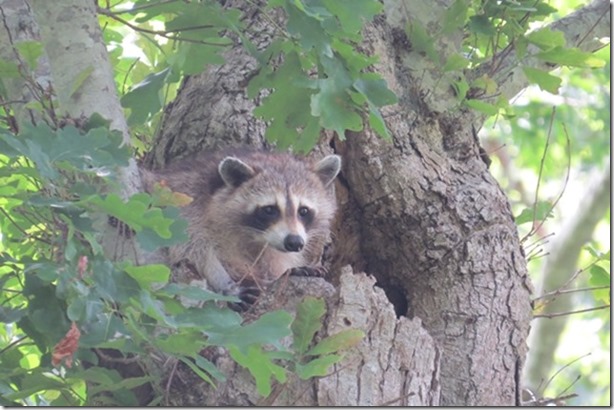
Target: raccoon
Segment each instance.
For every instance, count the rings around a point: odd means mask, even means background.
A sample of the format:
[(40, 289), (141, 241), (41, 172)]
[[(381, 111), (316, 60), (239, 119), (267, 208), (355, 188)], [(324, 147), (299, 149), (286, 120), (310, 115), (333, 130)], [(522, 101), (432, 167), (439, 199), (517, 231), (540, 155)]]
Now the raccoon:
[(288, 153), (231, 150), (199, 156), (179, 163), (157, 173), (143, 172), (143, 179), (147, 190), (151, 190), (156, 181), (162, 182), (172, 190), (192, 197), (193, 201), (181, 209), (182, 216), (188, 221), (188, 242), (169, 248), (169, 260), (170, 264), (187, 263), (217, 292), (238, 296), (249, 305), (259, 293), (255, 288), (262, 289), (288, 271), (300, 275), (322, 274), (320, 259), (330, 231), (330, 225), (336, 210), (333, 182), (341, 169), (341, 157), (330, 155), (314, 163)]

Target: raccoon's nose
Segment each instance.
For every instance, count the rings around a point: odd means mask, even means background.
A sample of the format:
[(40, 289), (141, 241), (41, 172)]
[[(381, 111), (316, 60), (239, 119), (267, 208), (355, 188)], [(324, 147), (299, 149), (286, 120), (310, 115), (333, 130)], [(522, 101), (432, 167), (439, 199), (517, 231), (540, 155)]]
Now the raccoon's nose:
[(291, 252), (298, 252), (302, 249), (304, 245), (304, 241), (302, 237), (298, 235), (288, 235), (284, 240), (284, 246), (286, 251)]

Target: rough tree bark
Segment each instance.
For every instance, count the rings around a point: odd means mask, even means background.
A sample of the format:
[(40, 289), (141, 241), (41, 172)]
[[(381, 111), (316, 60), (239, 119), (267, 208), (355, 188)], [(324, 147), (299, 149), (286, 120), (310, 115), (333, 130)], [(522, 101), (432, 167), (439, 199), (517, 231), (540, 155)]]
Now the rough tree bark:
[[(335, 232), (331, 282), (339, 285), (334, 293), (324, 281), (315, 279), (308, 286), (299, 279), (290, 279), (284, 294), (314, 292), (327, 295), (330, 311), (325, 324), (329, 332), (339, 326), (366, 326), (367, 340), (335, 375), (308, 386), (293, 385), (264, 403), (279, 405), (401, 404), (444, 405), (513, 405), (519, 403), (520, 375), (526, 353), (526, 340), (531, 319), (530, 290), (525, 261), (507, 199), (482, 160), (472, 128), (480, 129), (483, 117), (457, 108), (452, 91), (420, 54), (412, 50), (403, 30), (405, 23), (417, 19), (434, 32), (441, 23), (440, 15), (452, 2), (410, 3), (384, 0), (386, 12), (365, 28), (362, 48), (380, 59), (375, 68), (399, 97), (399, 103), (382, 111), (394, 140), (385, 143), (370, 130), (349, 134), (344, 142), (328, 134), (313, 155), (334, 151), (343, 156), (344, 164), (337, 188), (341, 208)], [(258, 65), (238, 46), (226, 54), (226, 64), (186, 80), (175, 102), (168, 108), (157, 144), (147, 163), (155, 168), (194, 152), (241, 144), (263, 147), (264, 124), (250, 114), (259, 101), (249, 101), (245, 95), (245, 85)], [(174, 404), (191, 405), (211, 399), (217, 404), (254, 403), (253, 388), (243, 382), (239, 371), (226, 386), (190, 397), (185, 393), (198, 391), (189, 383), (176, 382), (170, 396)], [(556, 24), (569, 38), (568, 44), (578, 44), (580, 29), (583, 48), (599, 47), (586, 39), (606, 33), (610, 18), (601, 19), (609, 4), (598, 0), (576, 15)], [(254, 35), (253, 42), (262, 48), (269, 42), (273, 32), (256, 8), (245, 11)], [(498, 79), (506, 96), (512, 96), (528, 84), (514, 69), (507, 77)], [(382, 292), (362, 274), (352, 275), (349, 263), (355, 272), (363, 271), (375, 278), (402, 317), (397, 319), (381, 302)], [(443, 56), (458, 50), (458, 32), (439, 39), (437, 49)], [(389, 372), (405, 377), (389, 385)]]

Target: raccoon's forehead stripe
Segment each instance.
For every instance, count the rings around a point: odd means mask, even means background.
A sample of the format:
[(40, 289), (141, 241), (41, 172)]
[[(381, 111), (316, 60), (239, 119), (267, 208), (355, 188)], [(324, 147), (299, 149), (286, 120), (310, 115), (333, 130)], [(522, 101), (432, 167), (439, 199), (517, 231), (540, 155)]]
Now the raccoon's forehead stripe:
[(308, 208), (313, 211), (317, 210), (315, 204), (306, 197), (294, 194), (290, 194), (289, 197), (291, 201), (291, 202), (294, 206), (294, 212), (296, 213), (298, 210), (298, 208), (303, 206)]
[(258, 208), (269, 206), (277, 206), (282, 210), (285, 203), (285, 199), (283, 195), (271, 193), (271, 194), (257, 198), (248, 208), (248, 211), (251, 212)]

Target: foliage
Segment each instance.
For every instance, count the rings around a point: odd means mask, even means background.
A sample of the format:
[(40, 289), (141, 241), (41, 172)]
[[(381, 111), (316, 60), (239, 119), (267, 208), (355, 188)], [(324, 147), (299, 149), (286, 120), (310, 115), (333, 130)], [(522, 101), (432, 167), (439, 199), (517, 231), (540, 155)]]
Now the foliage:
[[(261, 348), (290, 334), (291, 317), (284, 311), (269, 312), (250, 324), (243, 324), (240, 315), (226, 308), (218, 308), (214, 302), (239, 300), (185, 285), (168, 283), (170, 270), (164, 265), (135, 266), (126, 262), (113, 263), (106, 258), (98, 241), (98, 218), (114, 217), (136, 231), (137, 242), (152, 250), (185, 239), (185, 223), (177, 218), (171, 207), (159, 209), (148, 194), (137, 194), (124, 201), (112, 193), (101, 193), (111, 189), (113, 169), (127, 161), (128, 148), (119, 148), (119, 136), (101, 127), (82, 132), (71, 126), (55, 130), (46, 125), (25, 128), (16, 137), (5, 131), (1, 133), (3, 173), (1, 177), (3, 213), (2, 274), (3, 297), (0, 317), (5, 324), (0, 334), (5, 344), (0, 361), (4, 403), (8, 405), (23, 402), (34, 404), (73, 405), (86, 402), (83, 381), (89, 382), (88, 399), (101, 392), (111, 393), (104, 403), (137, 404), (129, 389), (152, 380), (152, 376), (120, 380), (117, 373), (98, 367), (69, 369), (72, 362), (98, 362), (90, 348), (115, 348), (128, 357), (159, 351), (185, 363), (211, 384), (224, 376), (198, 352), (208, 346), (227, 346), (235, 359), (253, 372), (260, 392), (267, 396), (268, 373), (262, 373), (265, 368), (285, 372)], [(313, 364), (298, 376), (323, 375), (328, 367), (341, 357), (329, 355), (349, 345), (347, 341), (333, 339), (324, 351), (308, 353), (335, 359)], [(310, 308), (300, 308), (297, 320), (316, 330), (321, 315), (308, 318)], [(176, 295), (200, 302), (200, 307), (185, 307), (176, 300)], [(304, 347), (314, 335), (298, 332), (297, 340)], [(96, 146), (96, 155), (87, 154), (80, 146)], [(325, 312), (321, 301), (311, 308)], [(16, 334), (22, 335), (10, 345)]]
[[(280, 383), (284, 383), (287, 379), (287, 369), (291, 370), (301, 379), (305, 380), (315, 377), (322, 377), (326, 376), (330, 367), (342, 359), (341, 351), (348, 349), (360, 342), (364, 336), (362, 331), (355, 329), (347, 329), (323, 339), (310, 349), (307, 348), (312, 342), (317, 332), (321, 330), (322, 324), (321, 320), (326, 311), (324, 300), (308, 296), (297, 306), (296, 316), (291, 325), (293, 344), (288, 350), (281, 349), (276, 351), (266, 350), (255, 344), (243, 345), (237, 343), (241, 338), (233, 336), (234, 343), (229, 350), (232, 357), (240, 364), (249, 370), (256, 380), (258, 392), (265, 397), (269, 396), (272, 390), (271, 378), (273, 377)], [(274, 359), (282, 359), (286, 364), (286, 368), (274, 363)], [(271, 341), (276, 338), (270, 335)]]
[[(395, 103), (397, 99), (378, 74), (364, 71), (377, 60), (356, 50), (356, 45), (361, 39), (360, 30), (364, 21), (368, 21), (381, 10), (381, 4), (372, 0), (341, 2), (327, 0), (315, 1), (271, 1), (260, 9), (260, 13), (271, 13), (276, 8), (282, 8), (288, 17), (286, 29), (279, 27), (275, 39), (265, 50), (258, 50), (249, 37), (249, 31), (238, 10), (224, 9), (215, 2), (189, 3), (140, 0), (124, 11), (104, 9), (105, 34), (115, 47), (112, 54), (118, 67), (126, 67), (125, 83), (134, 85), (121, 99), (122, 105), (129, 110), (128, 125), (139, 126), (158, 115), (167, 97), (173, 94), (177, 83), (185, 76), (199, 72), (208, 64), (222, 64), (224, 60), (220, 53), (228, 46), (239, 40), (259, 64), (259, 70), (249, 83), (248, 94), (252, 99), (264, 90), (268, 93), (254, 114), (270, 123), (266, 135), (267, 139), (281, 148), (292, 146), (298, 151), (307, 152), (317, 143), (322, 129), (333, 130), (343, 139), (346, 129), (358, 131), (363, 129), (362, 113), (366, 114), (370, 126), (384, 137), (390, 137), (378, 108)], [(136, 60), (130, 64), (121, 57), (121, 34), (117, 22), (130, 25), (143, 36), (136, 41), (155, 72), (150, 74), (144, 62)], [(153, 40), (152, 34), (161, 36), (169, 42)], [(129, 23), (121, 15), (131, 16), (134, 20)], [(162, 25), (164, 30), (152, 30), (152, 27)]]
[[(99, 237), (112, 220), (128, 237), (133, 235), (142, 250), (151, 251), (185, 240), (185, 222), (178, 218), (178, 207), (190, 200), (166, 191), (123, 198), (118, 195), (117, 172), (130, 158), (147, 151), (153, 141), (164, 107), (173, 99), (183, 78), (224, 62), (224, 53), (231, 45), (241, 43), (258, 64), (246, 91), (251, 98), (261, 97), (262, 104), (253, 113), (268, 123), (266, 138), (280, 147), (306, 152), (315, 146), (323, 130), (331, 130), (344, 139), (346, 130), (358, 131), (367, 125), (383, 138), (391, 138), (379, 110), (398, 101), (383, 79), (371, 69), (378, 59), (359, 50), (362, 25), (382, 11), (381, 3), (374, 0), (269, 0), (258, 9), (261, 14), (282, 13), (287, 17), (285, 27), (276, 26), (271, 44), (259, 49), (241, 12), (210, 0), (200, 2), (137, 0), (99, 8), (100, 21), (133, 138), (133, 148), (120, 147), (121, 137), (96, 116), (89, 119), (61, 119), (53, 110), (53, 95), (43, 89), (27, 107), (40, 117), (32, 124), (20, 126), (8, 103), (0, 106), (4, 121), (0, 126), (0, 323), (0, 405), (47, 404), (60, 406), (84, 404), (135, 405), (133, 388), (160, 379), (155, 373), (123, 379), (117, 371), (101, 367), (92, 349), (116, 349), (127, 362), (157, 352), (183, 363), (211, 385), (225, 378), (200, 352), (210, 346), (222, 346), (253, 375), (259, 394), (269, 396), (275, 382), (283, 385), (291, 374), (303, 379), (325, 376), (342, 358), (342, 351), (361, 341), (362, 333), (350, 329), (318, 340), (325, 308), (323, 301), (307, 297), (298, 307), (294, 320), (287, 312), (274, 311), (248, 323), (223, 304), (237, 299), (169, 281), (170, 269), (163, 265), (147, 265), (109, 259)], [(546, 91), (557, 92), (562, 84), (559, 77), (531, 66), (532, 59), (580, 67), (602, 65), (602, 60), (568, 47), (560, 34), (545, 29), (529, 32), (530, 24), (545, 18), (555, 10), (543, 1), (492, 2), (456, 0), (444, 14), (441, 29), (433, 35), (416, 20), (405, 31), (413, 46), (426, 55), (457, 92), (458, 103), (489, 115), (509, 110), (507, 99), (496, 98), (497, 57), (516, 46), (517, 61), (528, 79)], [(14, 45), (22, 63), (0, 61), (2, 79), (20, 78), (34, 85), (33, 73), (44, 50), (39, 42), (29, 41)], [(441, 58), (435, 44), (437, 38), (457, 32), (464, 32), (463, 53)], [(599, 285), (609, 281), (609, 274), (600, 263), (591, 270), (591, 280)], [(541, 205), (520, 220), (526, 222), (549, 215), (548, 205)], [(489, 65), (494, 67), (479, 78), (469, 79), (463, 70)], [(74, 82), (72, 92), (78, 90), (92, 71), (86, 69)], [(278, 342), (287, 336), (293, 340), (288, 348)], [(178, 299), (190, 300), (199, 307), (182, 305)], [(6, 87), (0, 89), (3, 104), (7, 100)], [(605, 121), (602, 114), (590, 121)], [(153, 405), (162, 399), (159, 391)]]
[[(504, 78), (513, 70), (521, 68), (529, 83), (538, 85), (542, 90), (557, 94), (562, 81), (560, 77), (536, 65), (546, 63), (570, 67), (601, 67), (605, 64), (604, 60), (567, 44), (562, 32), (554, 31), (546, 27), (539, 28), (539, 23), (551, 17), (557, 10), (546, 0), (488, 1), (455, 0), (444, 12), (436, 29), (425, 27), (421, 21), (415, 20), (408, 23), (406, 33), (413, 49), (424, 54), (431, 63), (431, 68), (439, 73), (442, 78), (442, 84), (454, 88), (459, 105), (478, 111), (487, 116), (502, 114), (513, 116), (516, 112), (510, 107), (508, 97), (500, 94), (497, 81)], [(444, 55), (438, 51), (438, 42), (459, 37), (463, 38), (461, 52)], [(502, 62), (512, 56), (510, 65)]]

